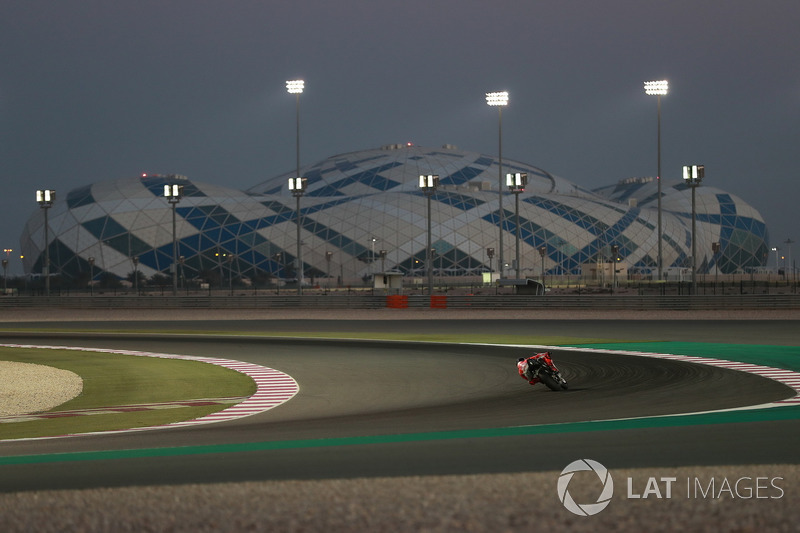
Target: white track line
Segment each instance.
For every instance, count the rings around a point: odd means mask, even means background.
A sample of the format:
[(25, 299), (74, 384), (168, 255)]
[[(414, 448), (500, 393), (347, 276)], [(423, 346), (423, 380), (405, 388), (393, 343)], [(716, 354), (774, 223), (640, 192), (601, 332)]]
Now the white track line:
[(217, 412), (196, 419), (157, 426), (74, 434), (26, 439), (11, 439), (14, 441), (43, 439), (89, 435), (110, 434), (189, 426), (234, 420), (264, 412), (287, 402), (299, 392), (299, 385), (291, 376), (277, 370), (250, 363), (225, 359), (138, 351), (80, 347), (16, 344), (0, 344), (1, 347), (37, 349), (70, 350), (125, 355), (196, 361), (203, 362), (231, 369), (247, 375), (253, 379), (257, 386), (256, 392), (242, 402)]

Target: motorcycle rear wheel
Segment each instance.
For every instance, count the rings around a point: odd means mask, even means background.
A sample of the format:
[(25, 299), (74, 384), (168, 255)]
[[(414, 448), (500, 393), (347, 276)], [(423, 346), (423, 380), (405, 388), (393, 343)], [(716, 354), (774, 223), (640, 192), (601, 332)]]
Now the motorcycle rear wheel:
[(539, 377), (540, 381), (544, 384), (550, 389), (554, 391), (558, 391), (562, 389), (561, 385), (555, 378), (548, 374), (544, 373), (540, 373)]

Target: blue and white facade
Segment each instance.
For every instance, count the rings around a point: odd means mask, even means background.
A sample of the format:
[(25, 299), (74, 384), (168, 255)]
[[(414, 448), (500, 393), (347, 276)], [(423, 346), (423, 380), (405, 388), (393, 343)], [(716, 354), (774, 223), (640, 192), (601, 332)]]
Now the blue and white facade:
[[(496, 249), (492, 270), (498, 270), (499, 238), (499, 162), (495, 156), (462, 151), (450, 146), (439, 148), (393, 145), (377, 149), (341, 154), (300, 169), (308, 184), (300, 203), (303, 277), (361, 278), (383, 270), (399, 270), (410, 275), (423, 274), (427, 233), (427, 198), (418, 187), (419, 174), (439, 174), (441, 184), (432, 197), (432, 242), (436, 275), (473, 275), (490, 270), (487, 247)], [(134, 270), (132, 258), (138, 257), (138, 269), (145, 275), (172, 272), (172, 209), (162, 194), (165, 183), (182, 183), (183, 197), (176, 207), (176, 229), (182, 272), (189, 280), (211, 270), (246, 277), (271, 276), (296, 278), (296, 202), (286, 184), (294, 172), (269, 179), (245, 191), (195, 181), (182, 176), (147, 176), (100, 182), (60, 194), (49, 213), (49, 248), (52, 273), (77, 279), (89, 271), (88, 257), (94, 257), (94, 276), (110, 273), (123, 278)], [(630, 179), (592, 192), (529, 164), (504, 159), (502, 172), (527, 172), (529, 184), (520, 196), (521, 269), (528, 278), (541, 273), (540, 247), (545, 247), (545, 273), (579, 275), (584, 264), (610, 259), (610, 247), (615, 244), (628, 270), (655, 275), (657, 248), (656, 182), (648, 179)], [(767, 228), (760, 214), (740, 198), (705, 184), (697, 188), (698, 272), (742, 272), (766, 265), (768, 246)], [(664, 269), (691, 267), (691, 191), (681, 183), (665, 183), (662, 188)], [(26, 225), (21, 238), (26, 273), (40, 273), (43, 262), (44, 214), (38, 208)], [(516, 221), (514, 195), (503, 187), (504, 262), (510, 264), (515, 255)], [(720, 242), (720, 253), (712, 253), (713, 242)], [(513, 277), (513, 270), (507, 266), (506, 275)]]

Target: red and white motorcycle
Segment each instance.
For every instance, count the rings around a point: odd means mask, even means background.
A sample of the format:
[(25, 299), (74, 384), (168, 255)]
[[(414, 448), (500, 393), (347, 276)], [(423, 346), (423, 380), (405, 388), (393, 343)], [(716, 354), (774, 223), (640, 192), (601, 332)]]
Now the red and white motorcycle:
[(531, 385), (541, 382), (554, 391), (567, 390), (569, 385), (553, 362), (550, 352), (543, 352), (527, 358), (519, 358), (517, 364), (519, 373), (522, 378), (527, 380)]

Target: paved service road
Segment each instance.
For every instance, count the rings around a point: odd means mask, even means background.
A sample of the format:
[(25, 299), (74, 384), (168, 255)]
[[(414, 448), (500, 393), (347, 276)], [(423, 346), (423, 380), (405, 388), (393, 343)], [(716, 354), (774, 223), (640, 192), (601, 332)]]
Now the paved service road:
[[(759, 419), (737, 414), (690, 423), (685, 418), (616, 425), (584, 424), (580, 421), (627, 418), (717, 409), (762, 403), (787, 397), (791, 393), (784, 386), (756, 376), (687, 363), (616, 355), (555, 351), (554, 358), (571, 384), (568, 392), (552, 392), (542, 386), (530, 387), (516, 375), (515, 358), (527, 352), (518, 348), (371, 342), (287, 341), (260, 338), (180, 338), (151, 335), (119, 335), (109, 339), (82, 335), (77, 338), (51, 337), (3, 337), (2, 341), (121, 348), (237, 359), (275, 368), (293, 376), (301, 386), (298, 396), (279, 408), (237, 421), (188, 428), (61, 439), (0, 443), (1, 456), (83, 452), (82, 456), (62, 456), (63, 461), (0, 466), (0, 491), (278, 479), (300, 479), (557, 470), (579, 457), (592, 457), (610, 468), (691, 465), (797, 463), (800, 426), (796, 420)], [(552, 336), (598, 327), (585, 336), (614, 336), (633, 338), (660, 324), (633, 323), (583, 327), (573, 321), (544, 321)], [(312, 324), (315, 329), (419, 331), (428, 321), (319, 321)], [(436, 331), (469, 331), (495, 334), (543, 325), (509, 321), (440, 321)], [(175, 325), (213, 330), (242, 327), (241, 323), (216, 322)], [(291, 324), (271, 321), (244, 326), (287, 331)], [(761, 334), (771, 332), (790, 343), (793, 334), (763, 323)], [(671, 335), (691, 336), (690, 323), (683, 329), (667, 327)], [(109, 330), (125, 330), (124, 325), (110, 323)], [(540, 429), (507, 429), (518, 426), (536, 426)], [(701, 334), (710, 341), (708, 323)], [(734, 333), (726, 325), (722, 337)]]

